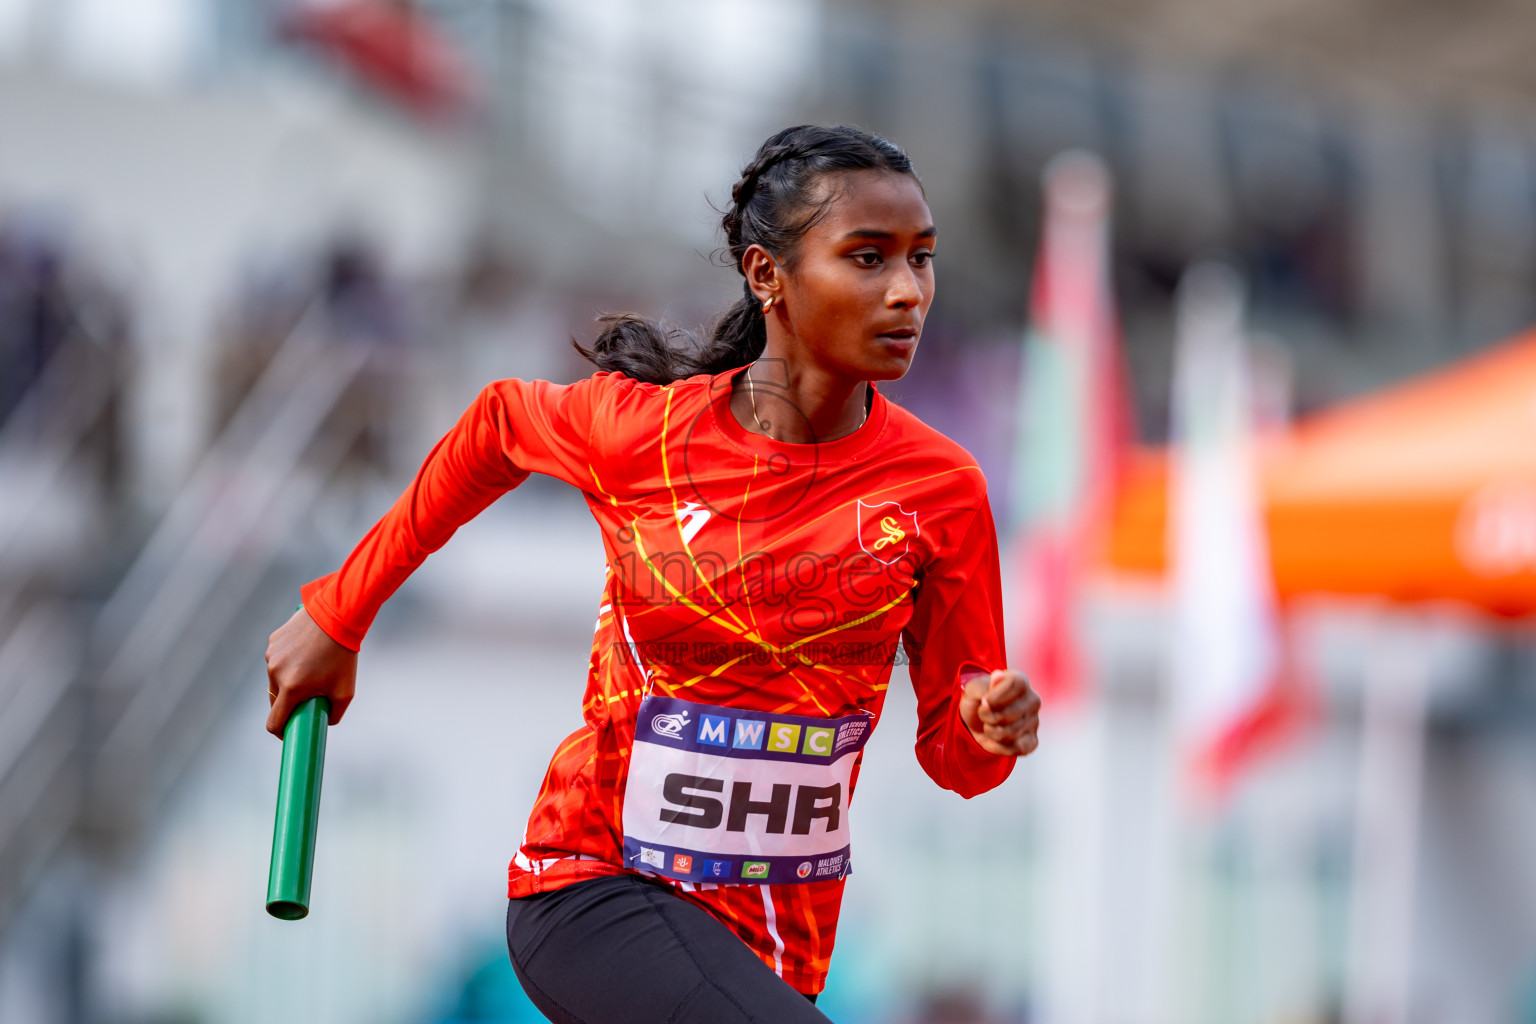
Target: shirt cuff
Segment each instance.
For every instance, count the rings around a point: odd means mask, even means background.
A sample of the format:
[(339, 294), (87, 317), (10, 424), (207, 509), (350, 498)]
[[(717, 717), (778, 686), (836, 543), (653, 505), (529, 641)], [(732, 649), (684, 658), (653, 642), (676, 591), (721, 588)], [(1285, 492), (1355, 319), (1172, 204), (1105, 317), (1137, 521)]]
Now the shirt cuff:
[(344, 623), (331, 606), (327, 596), (328, 585), (332, 583), (335, 573), (302, 585), (300, 593), (304, 610), (320, 629), (335, 642), (354, 652), (359, 651), (365, 632), (350, 627)]
[(957, 695), (951, 722), (951, 734), (947, 743), (948, 767), (956, 784), (952, 788), (968, 798), (1001, 785), (1010, 775), (1018, 758), (1012, 755), (998, 755), (985, 749), (971, 732), (960, 713)]

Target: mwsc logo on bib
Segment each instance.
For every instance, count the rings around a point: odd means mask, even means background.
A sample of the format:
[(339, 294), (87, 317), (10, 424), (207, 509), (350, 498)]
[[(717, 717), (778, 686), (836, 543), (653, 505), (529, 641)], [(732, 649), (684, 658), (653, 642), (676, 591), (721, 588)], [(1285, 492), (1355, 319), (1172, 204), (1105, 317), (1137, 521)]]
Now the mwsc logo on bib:
[[(833, 754), (837, 730), (831, 727), (805, 726), (795, 723), (742, 718), (738, 719), (720, 715), (701, 714), (695, 739), (701, 745), (742, 750), (766, 750), (770, 752), (830, 758)], [(679, 724), (675, 733), (670, 722), (665, 728), (659, 724), (663, 718), (677, 718), (673, 715), (653, 718), (653, 729), (668, 736), (679, 735), (683, 726)]]

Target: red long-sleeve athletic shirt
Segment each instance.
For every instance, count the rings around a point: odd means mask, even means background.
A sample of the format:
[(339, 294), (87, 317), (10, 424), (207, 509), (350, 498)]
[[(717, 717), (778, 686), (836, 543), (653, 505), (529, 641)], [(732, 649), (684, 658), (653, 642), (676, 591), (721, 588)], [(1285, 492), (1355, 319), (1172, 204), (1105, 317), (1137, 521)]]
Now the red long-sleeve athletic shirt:
[[(734, 370), (659, 386), (604, 372), (569, 385), (507, 379), (490, 384), (431, 452), (410, 487), (334, 573), (302, 587), (303, 606), (326, 634), (355, 651), (382, 604), (414, 569), (466, 522), (534, 471), (579, 487), (601, 529), (609, 567), (590, 659), (581, 727), (557, 748), (508, 877), (512, 897), (651, 866), (626, 855), (623, 813), (642, 697), (673, 698), (649, 706), (644, 740), (671, 740), (652, 719), (659, 709), (717, 711), (709, 726), (734, 708), (772, 726), (771, 714), (828, 720), (862, 714), (877, 724), (900, 638), (918, 700), (917, 757), (935, 783), (968, 797), (1000, 785), (1014, 761), (985, 752), (964, 727), (956, 706), (963, 676), (1005, 667), (997, 543), (983, 476), (968, 452), (875, 392), (865, 424), (844, 438), (821, 444), (787, 444), (743, 429), (728, 408)], [(828, 968), (844, 882), (839, 877), (793, 884), (730, 884), (663, 878), (721, 919), (789, 983), (807, 994), (821, 991)], [(674, 820), (709, 824), (710, 783), (684, 782), (699, 787), (665, 796), (703, 810), (674, 812)], [(839, 824), (828, 800), (810, 801), (805, 824), (805, 832)], [(758, 395), (765, 419), (797, 413), (766, 387)], [(747, 806), (759, 828), (773, 829), (772, 806), (767, 801)], [(806, 722), (804, 749), (824, 730)]]

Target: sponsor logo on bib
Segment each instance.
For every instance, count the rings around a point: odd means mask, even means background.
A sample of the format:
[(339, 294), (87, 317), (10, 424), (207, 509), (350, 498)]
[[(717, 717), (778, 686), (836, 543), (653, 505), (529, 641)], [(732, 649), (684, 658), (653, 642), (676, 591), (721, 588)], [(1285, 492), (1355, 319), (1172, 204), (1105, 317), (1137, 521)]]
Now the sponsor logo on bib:
[(809, 877), (814, 867), (810, 861), (804, 861), (796, 869), (797, 876), (803, 879)]
[(648, 847), (641, 847), (639, 858), (642, 863), (652, 866), (660, 869), (664, 867), (665, 860), (664, 851)]
[(847, 859), (845, 855), (840, 854), (829, 857), (817, 859), (815, 873), (818, 878), (829, 877), (840, 877), (844, 872), (844, 867)]
[(748, 861), (743, 864), (742, 877), (749, 879), (767, 879), (770, 866), (768, 862), (756, 861)]
[(692, 870), (692, 856), (683, 854), (676, 854), (673, 858), (673, 871), (679, 874), (691, 874)]
[(653, 732), (666, 737), (672, 738), (681, 736), (688, 723), (688, 711), (683, 711), (679, 713), (656, 715), (651, 722), (651, 728)]

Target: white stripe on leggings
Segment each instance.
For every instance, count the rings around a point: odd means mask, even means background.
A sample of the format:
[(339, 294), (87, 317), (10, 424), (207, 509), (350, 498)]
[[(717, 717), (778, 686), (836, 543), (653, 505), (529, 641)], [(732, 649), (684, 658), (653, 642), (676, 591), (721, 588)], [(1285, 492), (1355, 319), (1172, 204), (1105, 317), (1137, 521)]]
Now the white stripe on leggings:
[(782, 978), (782, 954), (785, 947), (776, 927), (776, 917), (769, 886), (765, 884), (760, 886), (765, 909), (767, 929), (774, 942), (774, 968), (777, 974)]

